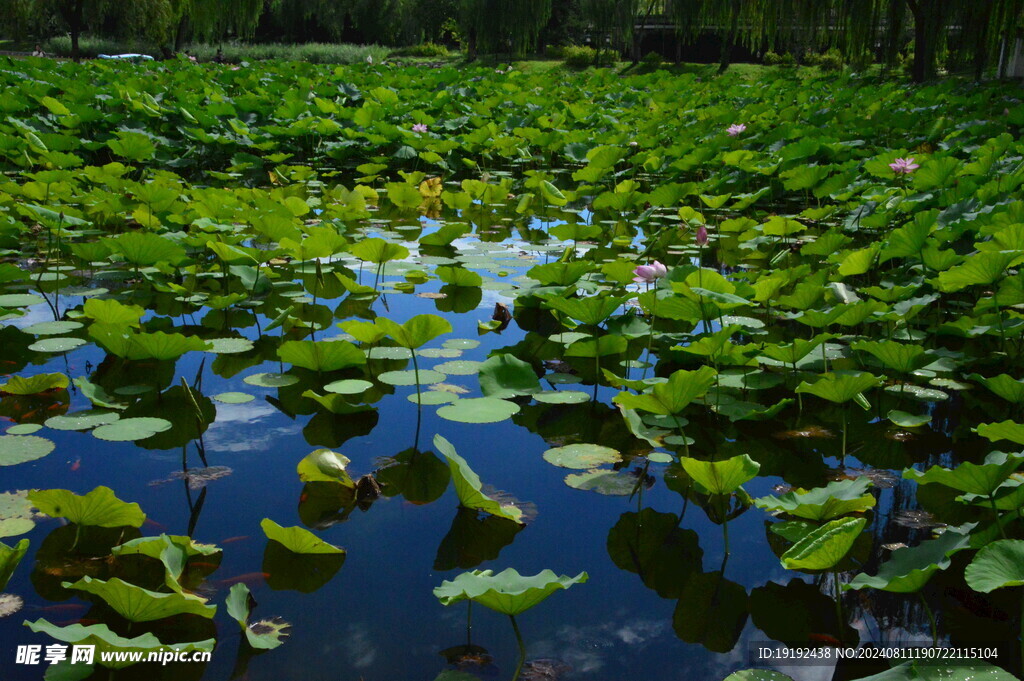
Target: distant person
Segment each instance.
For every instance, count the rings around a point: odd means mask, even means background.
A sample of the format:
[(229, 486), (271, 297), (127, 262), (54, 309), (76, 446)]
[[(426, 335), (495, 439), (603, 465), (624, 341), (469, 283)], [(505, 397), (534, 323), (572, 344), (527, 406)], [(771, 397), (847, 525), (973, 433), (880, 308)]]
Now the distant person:
[(45, 57), (48, 55), (42, 49), (40, 44), (37, 43), (32, 54), (33, 57)]
[(190, 62), (193, 63), (198, 63), (198, 61), (196, 57), (189, 52), (191, 51), (186, 50), (185, 55)]
[(216, 63), (221, 64), (225, 62), (225, 59), (221, 47), (218, 48), (214, 57), (213, 60)]

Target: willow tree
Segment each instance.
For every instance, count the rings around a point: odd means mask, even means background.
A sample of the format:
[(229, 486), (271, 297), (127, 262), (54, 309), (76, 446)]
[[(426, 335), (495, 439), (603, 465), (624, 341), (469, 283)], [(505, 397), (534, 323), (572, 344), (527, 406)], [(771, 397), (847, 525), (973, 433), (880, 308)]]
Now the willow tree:
[(250, 38), (254, 33), (260, 17), (265, 8), (264, 0), (161, 0), (167, 3), (170, 17), (169, 26), (173, 33), (171, 41), (176, 51), (180, 50), (187, 38), (211, 41), (227, 36), (234, 36), (240, 38)]
[(635, 25), (640, 8), (648, 4), (646, 0), (581, 0), (580, 7), (583, 14), (589, 21), (592, 29), (593, 39), (599, 52), (599, 56), (605, 40), (621, 49), (633, 42)]
[(522, 56), (536, 46), (538, 38), (551, 16), (552, 0), (461, 0), (459, 10), (459, 24), (468, 44), (468, 56), (470, 60), (475, 59), (478, 52), (485, 53), (508, 53), (514, 56)]

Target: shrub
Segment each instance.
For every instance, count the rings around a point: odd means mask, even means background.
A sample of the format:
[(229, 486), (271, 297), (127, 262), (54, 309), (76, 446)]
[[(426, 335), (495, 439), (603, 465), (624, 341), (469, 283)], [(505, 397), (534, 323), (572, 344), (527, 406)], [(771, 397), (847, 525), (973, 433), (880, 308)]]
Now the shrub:
[(663, 58), (658, 52), (648, 52), (641, 60), (641, 70), (645, 71), (653, 71), (658, 69), (663, 63)]
[(596, 63), (596, 52), (592, 47), (586, 46), (566, 46), (562, 51), (563, 59), (566, 65), (575, 68), (584, 68)]
[[(188, 51), (200, 61), (211, 61), (220, 46), (225, 60), (232, 62), (268, 60), (297, 61), (325, 64), (348, 64), (365, 62), (370, 55), (378, 63), (386, 59), (388, 52), (385, 48), (373, 45), (367, 46), (344, 44), (311, 43), (303, 44), (241, 44), (227, 43), (222, 45), (210, 44), (188, 45)], [(80, 40), (80, 53), (87, 58), (94, 58), (99, 54), (141, 53), (161, 58), (161, 49), (151, 43), (129, 43), (85, 37)], [(71, 52), (71, 41), (66, 35), (48, 40), (42, 47), (46, 52), (60, 56), (68, 56)]]
[(788, 53), (781, 55), (773, 51), (767, 51), (764, 56), (764, 62), (766, 65), (777, 66), (795, 66), (796, 61), (792, 54)]
[(451, 53), (447, 47), (443, 45), (431, 42), (426, 42), (418, 45), (402, 48), (391, 53), (397, 56), (413, 57), (432, 58), (445, 58), (449, 57)]

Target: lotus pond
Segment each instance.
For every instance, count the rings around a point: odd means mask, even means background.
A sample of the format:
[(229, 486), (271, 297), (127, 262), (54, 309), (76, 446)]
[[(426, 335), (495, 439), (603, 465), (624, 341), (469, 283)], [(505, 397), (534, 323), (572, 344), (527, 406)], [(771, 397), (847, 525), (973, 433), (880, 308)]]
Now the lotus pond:
[[(1019, 674), (1024, 545), (1022, 334), (1024, 330), (1024, 110), (1018, 87), (948, 82), (911, 88), (896, 82), (767, 70), (762, 78), (465, 68), (67, 64), (25, 59), (0, 63), (0, 363), (0, 472), (0, 668), (5, 679), (518, 679), (1003, 680)], [(996, 648), (997, 657), (967, 662), (813, 660), (799, 665), (754, 660), (752, 649), (786, 644), (830, 652), (839, 647), (928, 645)], [(17, 645), (95, 644), (95, 663), (17, 664)], [(163, 648), (213, 652), (209, 663), (135, 664), (99, 660), (101, 652)]]

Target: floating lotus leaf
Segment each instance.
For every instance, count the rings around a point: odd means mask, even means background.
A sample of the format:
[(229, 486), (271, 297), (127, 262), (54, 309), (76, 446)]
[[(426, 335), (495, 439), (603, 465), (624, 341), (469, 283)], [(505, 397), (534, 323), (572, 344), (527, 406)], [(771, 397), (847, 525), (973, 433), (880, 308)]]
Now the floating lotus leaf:
[(27, 424), (17, 424), (9, 427), (5, 432), (8, 435), (30, 435), (42, 429), (40, 424), (29, 423)]
[(533, 576), (521, 576), (515, 569), (509, 568), (497, 574), (489, 570), (478, 570), (463, 573), (435, 588), (434, 595), (446, 606), (465, 600), (471, 600), (500, 613), (512, 616), (520, 614), (540, 603), (558, 590), (567, 589), (576, 584), (585, 583), (588, 579), (587, 572), (582, 572), (575, 577), (558, 576), (550, 570), (545, 570)]
[(520, 407), (515, 403), (492, 397), (461, 399), (452, 404), (441, 407), (437, 412), (438, 416), (451, 421), (480, 424), (485, 423), (496, 423), (507, 419), (520, 411)]
[(437, 406), (451, 403), (459, 399), (458, 395), (449, 392), (432, 390), (417, 394), (415, 393), (407, 395), (407, 399), (415, 404), (419, 404), (429, 406)]
[(281, 360), (302, 368), (320, 372), (329, 372), (366, 363), (366, 355), (357, 347), (346, 341), (310, 341), (288, 341), (282, 344), (278, 350), (278, 356)]
[(121, 616), (133, 622), (144, 622), (157, 620), (181, 614), (192, 614), (211, 619), (216, 612), (216, 606), (206, 604), (199, 599), (174, 592), (170, 593), (162, 593), (154, 592), (116, 578), (104, 581), (85, 576), (75, 582), (62, 582), (64, 588), (82, 591), (99, 597)]
[(50, 390), (67, 388), (70, 382), (67, 376), (61, 373), (51, 373), (47, 374), (39, 374), (28, 377), (12, 376), (6, 383), (0, 384), (0, 392), (15, 395), (33, 395)]
[(325, 542), (311, 532), (300, 527), (282, 527), (270, 519), (266, 518), (261, 521), (261, 527), (268, 539), (279, 544), (292, 553), (313, 555), (328, 554), (344, 554), (345, 550)]
[(89, 430), (104, 425), (112, 423), (120, 419), (120, 415), (115, 412), (85, 411), (51, 417), (45, 421), (46, 427), (56, 430), (73, 431)]
[(532, 394), (533, 399), (539, 403), (550, 404), (578, 404), (590, 401), (591, 396), (582, 391), (572, 390), (552, 390), (550, 391), (543, 391)]
[(457, 360), (435, 365), (434, 370), (446, 375), (455, 375), (459, 376), (476, 375), (483, 364), (482, 362), (469, 360)]
[(86, 340), (70, 337), (54, 338), (45, 338), (37, 341), (28, 346), (28, 349), (36, 352), (53, 353), (61, 353), (70, 351), (87, 344)]
[(124, 502), (116, 497), (110, 488), (99, 486), (81, 497), (65, 489), (33, 490), (28, 493), (28, 498), (39, 511), (54, 518), (64, 518), (73, 523), (86, 526), (111, 527), (141, 527), (146, 517), (137, 503)]
[(45, 302), (43, 297), (33, 294), (4, 294), (0, 296), (0, 308), (4, 308), (27, 307)]
[(234, 354), (247, 352), (251, 350), (255, 347), (253, 341), (245, 338), (218, 338), (208, 341), (209, 346), (205, 351), (217, 354)]
[(546, 450), (542, 456), (547, 462), (559, 467), (584, 470), (591, 469), (604, 464), (614, 464), (622, 461), (621, 453), (614, 449), (594, 444), (573, 444)]
[(590, 491), (609, 496), (630, 496), (636, 490), (638, 479), (627, 471), (591, 470), (581, 473), (568, 474), (564, 480), (565, 484), (575, 489)]
[(480, 345), (480, 341), (472, 339), (464, 339), (458, 338), (456, 339), (447, 339), (442, 343), (442, 347), (447, 349), (468, 350), (474, 349)]
[(172, 423), (164, 419), (152, 417), (137, 417), (133, 418), (124, 418), (95, 428), (92, 432), (93, 436), (99, 439), (109, 441), (136, 441), (145, 439), (154, 435), (171, 429)]
[(951, 556), (962, 549), (969, 548), (970, 542), (969, 531), (974, 525), (968, 525), (961, 528), (949, 528), (934, 539), (929, 539), (914, 547), (905, 547), (895, 550), (885, 562), (880, 565), (876, 575), (859, 574), (843, 588), (855, 590), (870, 588), (899, 593), (909, 593), (919, 591), (936, 571), (947, 569), (951, 564)]
[(911, 428), (923, 426), (932, 420), (931, 414), (915, 415), (899, 410), (890, 410), (887, 415), (887, 418), (896, 425), (906, 428)]
[(770, 496), (754, 499), (755, 505), (770, 512), (783, 513), (796, 517), (817, 521), (827, 521), (846, 514), (863, 512), (875, 506), (875, 497), (866, 491), (871, 487), (871, 480), (866, 477), (860, 477), (854, 480), (833, 481), (825, 486), (807, 490), (798, 488), (777, 497)]
[(482, 492), (482, 484), (478, 475), (470, 468), (468, 463), (456, 451), (453, 445), (439, 434), (434, 436), (434, 445), (443, 456), (447, 459), (453, 483), (461, 505), (466, 508), (478, 510), (522, 524), (523, 513), (521, 509), (511, 504), (504, 505)]
[(35, 526), (31, 503), (27, 497), (27, 491), (18, 491), (11, 493), (0, 493), (0, 538), (16, 536), (30, 532)]
[(0, 435), (0, 466), (11, 466), (39, 459), (51, 453), (55, 448), (55, 443), (50, 440), (34, 435), (6, 435)]
[(323, 387), (326, 392), (343, 395), (361, 395), (374, 386), (371, 382), (359, 379), (345, 379), (332, 382)]
[[(86, 626), (79, 623), (61, 627), (43, 619), (24, 623), (35, 633), (44, 633), (65, 644), (76, 645), (95, 646), (94, 659), (97, 663), (112, 669), (121, 669), (137, 663), (131, 659), (133, 653), (139, 653), (143, 659), (151, 652), (157, 652), (163, 650), (173, 650), (188, 654), (198, 651), (212, 652), (216, 642), (215, 639), (184, 643), (166, 644), (162, 642), (154, 635), (148, 632), (132, 638), (122, 637), (112, 632), (106, 624), (93, 624)], [(82, 666), (91, 671), (88, 665), (73, 665)]]
[(841, 518), (832, 521), (812, 531), (787, 550), (781, 557), (782, 566), (788, 569), (809, 570), (826, 570), (832, 568), (844, 558), (863, 529), (867, 521), (865, 518)]
[(377, 376), (378, 380), (389, 385), (402, 386), (423, 385), (429, 385), (439, 383), (445, 381), (446, 375), (438, 371), (425, 369), (417, 371), (411, 370), (403, 370), (383, 372)]
[(224, 392), (212, 396), (212, 400), (225, 404), (244, 404), (252, 401), (256, 398), (251, 394), (239, 392)]
[(291, 386), (299, 382), (299, 378), (293, 375), (288, 374), (270, 373), (258, 373), (246, 377), (242, 380), (247, 384), (258, 387), (271, 388), (279, 388)]

